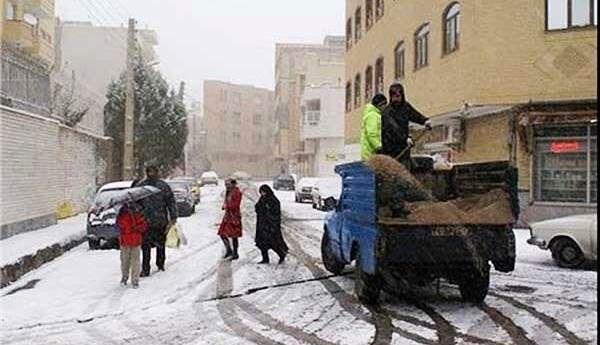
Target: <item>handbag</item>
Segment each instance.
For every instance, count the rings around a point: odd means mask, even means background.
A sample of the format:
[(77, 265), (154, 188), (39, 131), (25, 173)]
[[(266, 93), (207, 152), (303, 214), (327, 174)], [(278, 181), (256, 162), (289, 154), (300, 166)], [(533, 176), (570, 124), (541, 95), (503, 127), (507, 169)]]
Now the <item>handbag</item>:
[(181, 245), (181, 239), (178, 233), (177, 228), (177, 224), (175, 223), (169, 228), (166, 239), (165, 246), (169, 248), (176, 249), (180, 247)]

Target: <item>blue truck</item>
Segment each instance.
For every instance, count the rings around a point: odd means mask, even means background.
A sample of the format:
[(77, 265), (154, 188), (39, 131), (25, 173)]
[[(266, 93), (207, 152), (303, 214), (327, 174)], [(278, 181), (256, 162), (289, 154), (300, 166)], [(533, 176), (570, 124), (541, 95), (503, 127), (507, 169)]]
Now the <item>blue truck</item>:
[(339, 275), (345, 267), (355, 261), (355, 292), (361, 301), (369, 304), (377, 302), (381, 290), (398, 291), (429, 284), (442, 277), (453, 284), (457, 284), (464, 301), (482, 303), (487, 294), (490, 280), (490, 261), (496, 270), (507, 273), (515, 269), (515, 240), (512, 228), (519, 214), (517, 187), (518, 171), (507, 161), (482, 163), (456, 165), (449, 171), (426, 170), (415, 175), (420, 180), (427, 180), (435, 192), (437, 200), (441, 200), (478, 195), (500, 188), (509, 195), (511, 219), (503, 223), (476, 222), (460, 224), (409, 222), (404, 219), (384, 218), (379, 212), (380, 204), (381, 182), (374, 171), (361, 161), (337, 166), (336, 173), (342, 177), (342, 193), (335, 205), (335, 210), (326, 216), (321, 247), (322, 259), (326, 270)]

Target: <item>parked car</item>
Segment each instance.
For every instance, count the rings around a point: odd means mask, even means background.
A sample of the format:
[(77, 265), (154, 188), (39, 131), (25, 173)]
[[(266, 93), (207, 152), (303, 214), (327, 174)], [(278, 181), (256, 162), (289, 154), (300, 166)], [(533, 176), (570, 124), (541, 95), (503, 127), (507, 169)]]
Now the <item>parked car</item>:
[(195, 205), (191, 190), (188, 183), (180, 181), (172, 180), (167, 181), (173, 192), (177, 206), (178, 215), (181, 217), (188, 217), (192, 215), (195, 211)]
[(237, 180), (238, 181), (250, 181), (252, 178), (252, 176), (248, 173), (244, 171), (236, 171), (230, 176), (233, 178)]
[(179, 181), (184, 182), (189, 184), (194, 202), (196, 204), (200, 203), (201, 198), (200, 183), (195, 179), (197, 178), (189, 177), (178, 177), (173, 179), (173, 181)]
[(219, 178), (217, 174), (213, 171), (207, 171), (209, 172), (204, 172), (201, 176), (200, 180), (200, 184), (201, 186), (212, 185), (218, 186), (219, 180)]
[(98, 205), (105, 204), (117, 192), (130, 188), (133, 181), (121, 181), (107, 184), (101, 187), (96, 194), (93, 205), (88, 213), (86, 230), (89, 248), (93, 250), (103, 248), (118, 248), (119, 244), (119, 231), (116, 225), (116, 217), (121, 207), (117, 207), (104, 210), (99, 209)]
[(316, 186), (317, 180), (316, 178), (301, 178), (298, 182), (296, 186), (295, 195), (295, 202), (300, 203), (307, 201), (312, 202), (312, 189)]
[(325, 211), (331, 211), (333, 210), (331, 202), (326, 202), (326, 200), (339, 199), (341, 193), (342, 183), (342, 179), (339, 176), (335, 177), (318, 179), (315, 186), (312, 190), (312, 205), (314, 209)]
[(584, 215), (577, 215), (553, 219), (530, 224), (530, 229), (531, 237), (527, 242), (542, 249), (551, 251), (554, 260), (558, 266), (566, 268), (577, 268), (582, 266), (586, 260), (597, 261), (597, 214), (586, 214)]
[(276, 190), (281, 190), (294, 191), (295, 189), (295, 180), (293, 176), (291, 175), (282, 174), (274, 178), (273, 183), (273, 188)]

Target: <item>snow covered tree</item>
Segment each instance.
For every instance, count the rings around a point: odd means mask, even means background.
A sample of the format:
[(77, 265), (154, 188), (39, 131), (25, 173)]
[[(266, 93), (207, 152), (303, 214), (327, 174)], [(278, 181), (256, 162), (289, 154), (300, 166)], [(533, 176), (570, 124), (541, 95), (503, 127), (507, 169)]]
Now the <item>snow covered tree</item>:
[[(163, 176), (167, 176), (173, 169), (182, 165), (184, 161), (184, 149), (188, 132), (186, 120), (187, 116), (186, 110), (182, 100), (169, 86), (167, 82), (159, 72), (145, 65), (139, 56), (135, 62), (134, 75), (135, 94), (134, 101), (134, 148), (135, 170), (138, 177), (144, 177), (144, 165), (152, 161), (159, 167)], [(124, 127), (126, 94), (126, 74), (122, 73), (119, 79), (112, 82), (109, 86), (107, 92), (107, 102), (104, 108), (104, 125), (106, 135), (114, 138), (113, 159), (113, 167), (122, 171)]]

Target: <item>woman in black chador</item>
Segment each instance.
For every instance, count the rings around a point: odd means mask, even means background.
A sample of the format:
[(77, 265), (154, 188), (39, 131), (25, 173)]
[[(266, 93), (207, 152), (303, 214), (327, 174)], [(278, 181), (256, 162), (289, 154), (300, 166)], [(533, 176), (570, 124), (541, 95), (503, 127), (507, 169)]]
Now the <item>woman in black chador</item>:
[(269, 256), (268, 251), (272, 250), (276, 252), (280, 258), (279, 263), (283, 263), (288, 251), (288, 247), (283, 238), (281, 230), (281, 214), (280, 203), (269, 186), (263, 184), (259, 189), (261, 197), (255, 206), (255, 210), (257, 215), (256, 236), (255, 242), (257, 247), (261, 250), (262, 256), (262, 260), (258, 264), (269, 264)]

